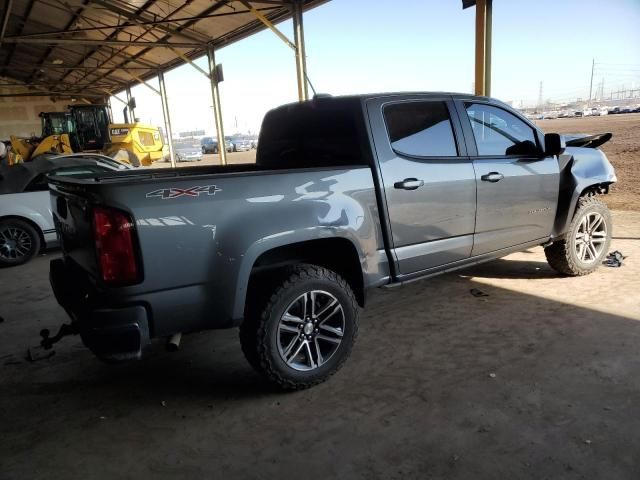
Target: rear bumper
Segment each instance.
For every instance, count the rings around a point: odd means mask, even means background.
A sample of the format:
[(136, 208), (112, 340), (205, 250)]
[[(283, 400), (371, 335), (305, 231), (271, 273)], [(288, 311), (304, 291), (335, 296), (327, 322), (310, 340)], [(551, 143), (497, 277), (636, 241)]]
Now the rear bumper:
[(105, 307), (95, 303), (95, 295), (88, 279), (69, 265), (62, 258), (50, 261), (50, 282), (57, 301), (70, 316), (85, 345), (100, 358), (107, 361), (122, 361), (141, 358), (142, 354), (150, 345), (150, 332), (148, 315), (145, 307), (141, 305), (128, 305)]

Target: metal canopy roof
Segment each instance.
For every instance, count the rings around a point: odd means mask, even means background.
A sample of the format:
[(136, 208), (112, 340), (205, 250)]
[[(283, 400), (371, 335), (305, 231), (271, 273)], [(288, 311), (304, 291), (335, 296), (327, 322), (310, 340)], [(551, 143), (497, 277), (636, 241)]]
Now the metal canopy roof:
[[(128, 2), (113, 0), (6, 0), (6, 7), (0, 19), (0, 77), (16, 80), (18, 85), (29, 85), (34, 94), (103, 96), (108, 92), (120, 91), (142, 79), (153, 78), (157, 73), (179, 65), (192, 58), (206, 53), (208, 44), (220, 48), (266, 28), (257, 16), (264, 15), (272, 24), (292, 18), (292, 0), (258, 0), (254, 1), (230, 0), (133, 0)], [(300, 0), (305, 11), (329, 0)]]

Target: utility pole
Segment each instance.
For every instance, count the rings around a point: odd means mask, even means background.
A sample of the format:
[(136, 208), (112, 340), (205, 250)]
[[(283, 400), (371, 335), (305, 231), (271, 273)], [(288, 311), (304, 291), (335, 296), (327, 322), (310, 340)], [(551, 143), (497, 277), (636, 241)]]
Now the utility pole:
[(589, 96), (589, 105), (591, 104), (592, 96), (592, 91), (594, 72), (595, 60), (593, 57), (592, 62), (592, 66), (590, 83)]
[(543, 81), (540, 81), (539, 88), (538, 104), (538, 108), (541, 109), (543, 108)]

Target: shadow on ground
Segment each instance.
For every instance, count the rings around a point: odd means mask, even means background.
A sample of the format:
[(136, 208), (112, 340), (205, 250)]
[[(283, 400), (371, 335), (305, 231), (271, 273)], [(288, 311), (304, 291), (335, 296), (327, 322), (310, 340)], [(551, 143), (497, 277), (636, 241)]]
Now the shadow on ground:
[[(21, 361), (21, 352), (43, 326), (52, 326), (65, 318), (46, 290), (46, 258), (36, 259), (29, 278), (7, 284), (0, 314), (7, 318), (0, 327), (5, 364), (0, 366), (0, 410), (3, 414), (0, 442), (1, 478), (257, 478), (289, 477), (294, 472), (305, 472), (305, 478), (497, 478), (591, 478), (624, 479), (640, 478), (640, 375), (640, 323), (636, 315), (605, 313), (594, 298), (593, 309), (547, 297), (553, 293), (569, 298), (590, 280), (593, 291), (608, 295), (638, 294), (623, 278), (638, 270), (609, 269), (588, 279), (566, 279), (552, 273), (537, 250), (507, 259), (374, 295), (361, 319), (360, 334), (355, 351), (343, 370), (325, 384), (303, 392), (283, 394), (271, 390), (247, 365), (239, 350), (236, 331), (208, 332), (185, 337), (182, 351), (170, 355), (159, 349), (141, 362), (113, 367), (96, 361), (74, 338), (62, 344), (52, 359), (32, 364)], [(471, 296), (473, 287), (484, 291), (487, 297)]]

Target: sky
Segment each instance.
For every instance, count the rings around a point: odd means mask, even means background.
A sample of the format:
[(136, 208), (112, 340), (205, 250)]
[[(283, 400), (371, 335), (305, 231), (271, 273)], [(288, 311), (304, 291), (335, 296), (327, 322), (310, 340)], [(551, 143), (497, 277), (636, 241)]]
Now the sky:
[[(474, 7), (462, 11), (460, 0), (401, 0), (372, 2), (367, 0), (333, 0), (304, 14), (308, 75), (316, 91), (333, 95), (393, 91), (441, 91), (472, 92), (474, 77)], [(622, 88), (640, 88), (640, 0), (493, 0), (492, 96), (519, 106), (534, 105), (538, 100), (541, 81), (544, 100), (565, 101), (588, 97), (592, 63), (595, 58), (593, 92), (604, 79), (604, 93)], [(225, 134), (257, 132), (264, 115), (270, 108), (297, 100), (294, 52), (270, 31), (266, 30), (216, 52), (216, 62), (223, 65), (225, 81), (220, 84)], [(173, 132), (203, 129), (209, 134), (215, 133), (210, 84), (206, 77), (188, 64), (164, 74)], [(136, 115), (142, 122), (164, 125), (160, 97), (144, 85), (138, 85), (131, 90), (137, 104)], [(122, 103), (112, 100), (115, 121), (122, 121)], [(277, 25), (284, 34), (293, 39), (292, 22)], [(206, 57), (195, 62), (207, 70)]]

